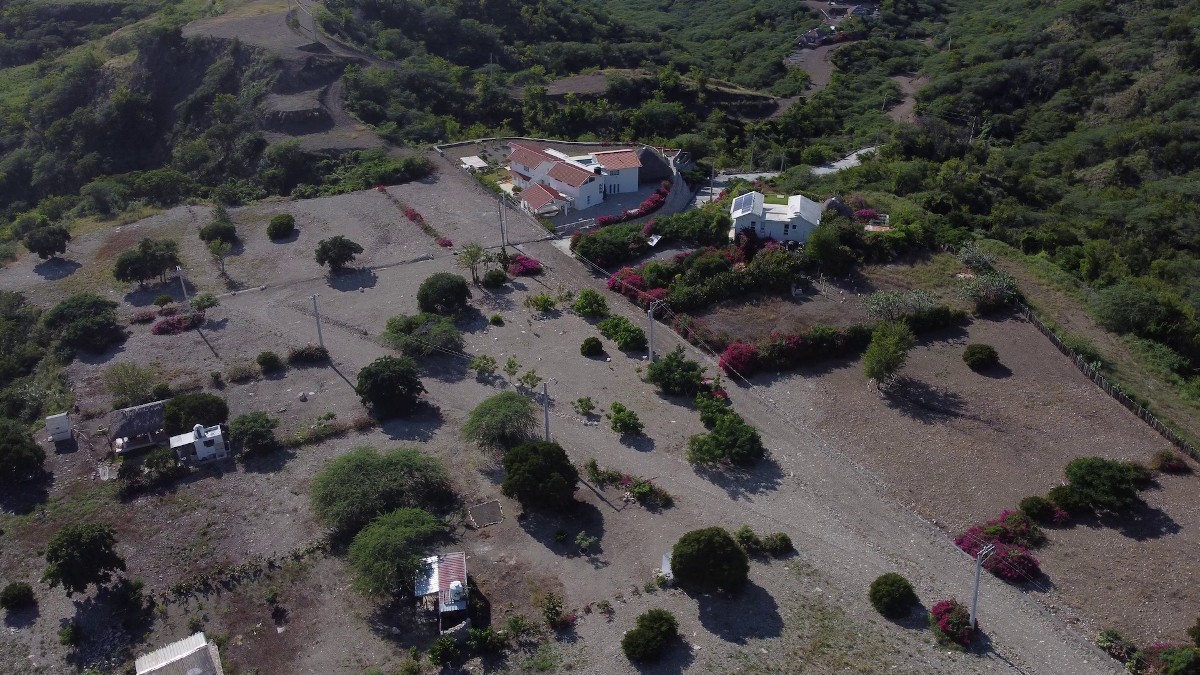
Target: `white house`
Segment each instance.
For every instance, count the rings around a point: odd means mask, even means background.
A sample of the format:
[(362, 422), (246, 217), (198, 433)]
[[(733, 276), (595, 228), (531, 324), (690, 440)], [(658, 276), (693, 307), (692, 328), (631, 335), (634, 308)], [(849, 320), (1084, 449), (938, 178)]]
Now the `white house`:
[(135, 659), (135, 675), (224, 675), (217, 645), (207, 641), (205, 634), (201, 632)]
[(198, 423), (191, 432), (173, 436), (170, 440), (170, 446), (180, 461), (186, 464), (195, 464), (224, 459), (230, 456), (229, 445), (224, 437), (222, 427), (218, 425), (207, 427)]
[[(630, 149), (607, 151), (572, 157), (552, 149), (510, 141), (509, 169), (513, 185), (521, 188), (521, 199), (527, 209), (535, 213), (547, 213), (559, 208), (587, 209), (600, 203), (606, 194), (637, 191), (641, 164), (637, 151)], [(541, 186), (546, 189), (529, 189), (534, 186)]]
[(819, 225), (823, 209), (821, 205), (801, 195), (794, 195), (789, 197), (786, 205), (766, 203), (764, 195), (755, 191), (737, 197), (733, 202), (730, 213), (733, 223), (730, 236), (734, 238), (738, 232), (752, 231), (761, 239), (770, 238), (780, 242), (793, 241), (804, 243), (811, 232)]

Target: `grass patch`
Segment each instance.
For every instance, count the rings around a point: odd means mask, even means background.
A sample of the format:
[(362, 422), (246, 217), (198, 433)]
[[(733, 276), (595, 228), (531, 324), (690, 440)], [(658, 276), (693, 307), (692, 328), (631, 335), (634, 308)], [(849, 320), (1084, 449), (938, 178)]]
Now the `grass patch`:
[(895, 263), (884, 265), (872, 265), (864, 267), (863, 274), (876, 290), (892, 290), (921, 291), (927, 292), (938, 301), (945, 303), (956, 309), (972, 309), (971, 305), (958, 293), (962, 282), (954, 277), (965, 269), (956, 256), (946, 253), (937, 253), (929, 256), (916, 258), (904, 263)]

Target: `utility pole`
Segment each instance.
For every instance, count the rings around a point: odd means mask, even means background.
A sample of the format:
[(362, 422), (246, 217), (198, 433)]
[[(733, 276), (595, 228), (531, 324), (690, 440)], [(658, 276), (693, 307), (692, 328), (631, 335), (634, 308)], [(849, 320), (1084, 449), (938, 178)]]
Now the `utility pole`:
[(659, 300), (652, 300), (647, 311), (648, 323), (648, 362), (653, 363), (654, 359), (653, 334), (653, 328), (655, 323), (654, 314), (655, 308), (665, 301)]
[(318, 294), (312, 294), (311, 296), (316, 322), (319, 344), (321, 348), (325, 348), (322, 331), (318, 303)]
[(976, 562), (973, 593), (970, 611), (969, 622), (972, 632), (976, 626), (977, 605), (981, 571), (983, 563), (995, 550), (994, 544), (989, 544), (981, 549), (976, 558)]
[(186, 284), (182, 272), (182, 266), (176, 266), (177, 274), (179, 278), (183, 295), (184, 301), (188, 303), (188, 297), (186, 288)]
[(547, 383), (543, 381), (542, 394), (542, 398), (544, 417), (544, 435), (546, 443), (551, 441), (550, 426), (550, 420), (549, 401)]

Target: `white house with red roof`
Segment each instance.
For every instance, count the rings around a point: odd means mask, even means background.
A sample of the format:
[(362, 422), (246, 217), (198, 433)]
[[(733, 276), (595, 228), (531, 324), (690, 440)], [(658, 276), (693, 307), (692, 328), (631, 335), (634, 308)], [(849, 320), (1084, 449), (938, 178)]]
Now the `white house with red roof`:
[(604, 195), (637, 191), (641, 164), (636, 150), (628, 149), (598, 152), (572, 157), (552, 149), (521, 142), (509, 142), (510, 149), (509, 162), (510, 175), (513, 185), (521, 188), (521, 200), (527, 209), (535, 213), (548, 213), (558, 209), (587, 209), (603, 201)]

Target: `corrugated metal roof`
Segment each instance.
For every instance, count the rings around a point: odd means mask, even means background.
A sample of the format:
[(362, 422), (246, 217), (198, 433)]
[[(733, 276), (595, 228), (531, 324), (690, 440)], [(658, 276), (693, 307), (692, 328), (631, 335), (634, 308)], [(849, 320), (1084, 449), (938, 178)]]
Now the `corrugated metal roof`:
[(452, 600), (448, 593), (451, 585), (456, 581), (461, 583), (465, 587), (467, 583), (466, 560), (464, 551), (424, 558), (423, 562), (426, 567), (425, 574), (416, 580), (414, 596), (421, 597), (437, 593), (441, 602), (448, 605)]
[(222, 675), (222, 670), (219, 664), (219, 658), (214, 659), (215, 648), (211, 650), (204, 633), (200, 632), (148, 654), (135, 659), (135, 670), (138, 675)]

